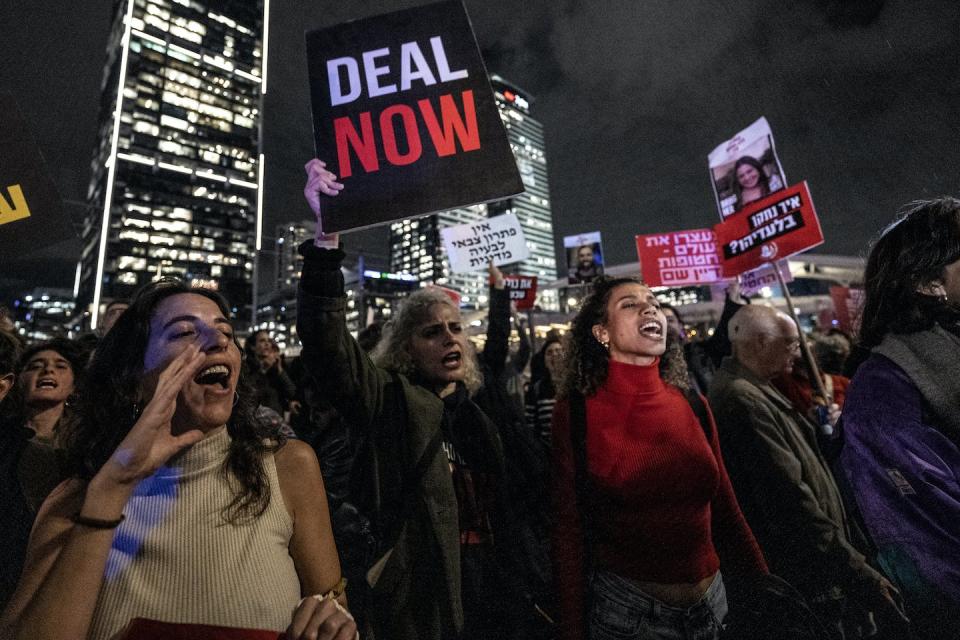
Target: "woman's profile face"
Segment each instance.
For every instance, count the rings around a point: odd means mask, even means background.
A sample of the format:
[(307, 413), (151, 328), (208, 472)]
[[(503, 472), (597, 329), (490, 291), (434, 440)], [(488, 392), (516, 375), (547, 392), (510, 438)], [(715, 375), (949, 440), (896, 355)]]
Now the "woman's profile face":
[(74, 391), (75, 382), (72, 366), (68, 360), (55, 350), (42, 350), (33, 355), (24, 366), (18, 378), (24, 393), (25, 402), (29, 406), (63, 404)]
[(638, 283), (627, 283), (615, 287), (610, 293), (606, 308), (607, 322), (593, 326), (594, 336), (602, 343), (608, 343), (610, 358), (617, 361), (640, 365), (649, 365), (659, 356), (663, 354), (666, 348), (666, 320), (658, 301), (649, 288)]
[(410, 341), (409, 354), (418, 373), (428, 384), (442, 388), (450, 383), (464, 380), (466, 372), (467, 345), (459, 311), (450, 305), (443, 303), (436, 303), (431, 306), (424, 321), (417, 326)]
[(748, 189), (756, 188), (760, 181), (760, 175), (758, 170), (750, 164), (743, 164), (736, 169), (736, 177), (742, 189)]
[(144, 377), (143, 384), (148, 399), (152, 394), (160, 374), (175, 357), (194, 343), (199, 344), (206, 358), (194, 378), (186, 383), (178, 395), (177, 406), (172, 422), (176, 430), (197, 428), (206, 431), (225, 424), (231, 416), (240, 368), (241, 354), (233, 338), (233, 327), (214, 301), (200, 294), (186, 293), (169, 296), (157, 305), (150, 320), (149, 337), (144, 359)]

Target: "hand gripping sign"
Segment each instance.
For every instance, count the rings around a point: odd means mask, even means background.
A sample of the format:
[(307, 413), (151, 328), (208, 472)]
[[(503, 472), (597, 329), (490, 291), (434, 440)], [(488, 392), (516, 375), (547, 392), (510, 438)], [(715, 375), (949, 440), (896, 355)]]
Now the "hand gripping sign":
[(714, 227), (722, 261), (724, 277), (730, 278), (770, 262), (786, 258), (821, 244), (824, 237), (805, 181), (750, 204)]
[(325, 233), (358, 229), (398, 219), (505, 198), (524, 191), (467, 14), (459, 0), (433, 4), (306, 33), (306, 41), (316, 152), (346, 186), (337, 198), (322, 197)]
[(441, 230), (442, 243), (446, 251), (451, 270), (456, 273), (464, 273), (484, 269), (492, 261), (497, 266), (518, 262), (527, 259), (529, 253), (520, 223), (512, 212), (475, 222), (452, 226)]

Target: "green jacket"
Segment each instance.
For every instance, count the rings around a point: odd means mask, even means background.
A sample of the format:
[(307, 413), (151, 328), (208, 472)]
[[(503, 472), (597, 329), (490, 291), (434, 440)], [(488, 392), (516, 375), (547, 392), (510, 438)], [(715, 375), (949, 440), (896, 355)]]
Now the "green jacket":
[(771, 571), (784, 577), (809, 598), (836, 596), (838, 587), (850, 595), (862, 593), (879, 579), (880, 575), (866, 563), (866, 558), (850, 543), (850, 533), (841, 496), (828, 465), (817, 443), (816, 426), (796, 411), (785, 397), (767, 382), (759, 378), (731, 356), (723, 361), (710, 389), (709, 402), (716, 419), (724, 460), (742, 509), (768, 561)]
[[(303, 345), (302, 360), (326, 398), (340, 411), (351, 428), (360, 430), (364, 436), (377, 438), (382, 465), (410, 470), (417, 464), (435, 433), (441, 429), (443, 402), (434, 394), (399, 375), (402, 399), (395, 393), (393, 376), (373, 363), (347, 331), (345, 320), (346, 299), (339, 269), (341, 251), (321, 251), (311, 246), (300, 248), (306, 259), (298, 297), (298, 332)], [(405, 518), (395, 547), (378, 581), (369, 605), (378, 637), (387, 640), (445, 640), (458, 637), (464, 624), (461, 597), (460, 548), (457, 501), (445, 451), (440, 447), (430, 461), (415, 493), (417, 507)], [(406, 420), (390, 419), (406, 405)], [(406, 425), (392, 433), (383, 432), (393, 425)]]

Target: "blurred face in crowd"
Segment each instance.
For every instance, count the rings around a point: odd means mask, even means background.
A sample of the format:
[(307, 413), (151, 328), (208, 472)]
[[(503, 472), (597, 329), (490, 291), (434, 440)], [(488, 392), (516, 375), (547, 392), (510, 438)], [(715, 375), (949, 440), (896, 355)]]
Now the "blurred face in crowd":
[(19, 381), (24, 393), (25, 404), (30, 407), (45, 407), (64, 403), (75, 390), (74, 372), (69, 361), (56, 351), (52, 350), (45, 350), (37, 353), (26, 363), (19, 377)]
[(545, 364), (551, 376), (555, 382), (559, 373), (562, 369), (563, 361), (563, 348), (559, 342), (552, 342), (547, 348), (544, 353)]
[(675, 312), (671, 309), (662, 309), (666, 320), (666, 328), (668, 339), (683, 342), (685, 341), (686, 337), (683, 327)]
[(737, 168), (736, 177), (742, 189), (751, 189), (758, 186), (760, 179), (759, 171), (756, 168), (749, 164), (743, 164)]
[(610, 358), (617, 361), (640, 365), (648, 365), (665, 352), (666, 344), (666, 320), (658, 301), (649, 288), (638, 283), (627, 283), (615, 287), (610, 293), (606, 308), (606, 322), (593, 326), (593, 332), (596, 339), (602, 343), (608, 343)]
[(256, 338), (254, 344), (255, 353), (259, 358), (263, 358), (269, 355), (273, 352), (274, 346), (273, 342), (268, 333), (264, 331), (261, 331), (256, 334)]
[(440, 393), (458, 381), (464, 380), (466, 372), (467, 342), (459, 311), (450, 305), (443, 303), (436, 303), (430, 307), (423, 322), (415, 329), (410, 341), (409, 353), (416, 369), (425, 382)]
[(577, 256), (579, 267), (583, 269), (589, 269), (594, 263), (594, 252), (592, 246), (583, 246), (578, 249)]
[(103, 333), (108, 332), (123, 313), (129, 306), (129, 304), (124, 302), (117, 302), (109, 305), (105, 311), (102, 320), (102, 329)]
[(148, 342), (144, 360), (144, 387), (148, 397), (152, 394), (160, 374), (175, 357), (194, 343), (198, 343), (206, 358), (193, 379), (187, 382), (179, 393), (172, 423), (176, 432), (194, 428), (206, 431), (225, 424), (232, 413), (235, 392), (240, 371), (241, 353), (233, 338), (233, 328), (219, 307), (213, 300), (199, 294), (186, 293), (172, 295), (158, 304), (151, 317)]

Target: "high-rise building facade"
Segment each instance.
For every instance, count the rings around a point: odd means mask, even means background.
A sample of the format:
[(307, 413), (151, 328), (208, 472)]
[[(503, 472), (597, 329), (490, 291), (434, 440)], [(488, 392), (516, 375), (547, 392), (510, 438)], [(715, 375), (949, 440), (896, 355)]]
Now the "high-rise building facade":
[(263, 165), (259, 142), (260, 109), (266, 86), (266, 32), (269, 0), (114, 0), (114, 15), (103, 78), (99, 144), (94, 152), (88, 198), (91, 207), (82, 234), (84, 246), (76, 284), (78, 308), (89, 309), (95, 326), (100, 306), (110, 299), (126, 296), (158, 275), (176, 276), (191, 283), (218, 289), (238, 311), (250, 304), (255, 252), (260, 242), (260, 199)]
[[(546, 158), (542, 124), (530, 116), (530, 99), (522, 90), (496, 75), (491, 75), (491, 83), (502, 120), (524, 184), (525, 192), (515, 197), (488, 204), (455, 209), (415, 220), (405, 220), (391, 224), (391, 271), (415, 275), (423, 281), (438, 283), (461, 291), (464, 306), (481, 307), (486, 301), (487, 276), (485, 271), (465, 274), (452, 274), (440, 238), (440, 228), (466, 223), (509, 212), (515, 213), (523, 229), (530, 253), (528, 260), (503, 268), (507, 272), (538, 276), (541, 282), (554, 281), (557, 276)], [(544, 291), (538, 296), (540, 305), (545, 309), (558, 309), (556, 291)]]

